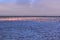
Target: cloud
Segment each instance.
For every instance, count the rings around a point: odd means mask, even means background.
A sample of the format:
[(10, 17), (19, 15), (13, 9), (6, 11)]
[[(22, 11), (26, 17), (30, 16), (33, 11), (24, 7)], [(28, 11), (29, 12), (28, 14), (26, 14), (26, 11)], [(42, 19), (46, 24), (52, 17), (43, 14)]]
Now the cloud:
[(12, 3), (8, 4), (4, 5), (6, 4), (2, 5), (4, 4), (0, 4), (0, 17), (1, 15), (10, 16), (16, 16), (14, 15), (19, 16), (25, 15), (28, 16), (26, 15), (32, 16), (30, 15), (35, 16), (60, 16), (60, 0), (40, 0), (42, 1), (38, 0), (35, 4), (31, 5), (24, 5), (26, 4), (22, 5), (20, 5), (22, 4), (18, 5), (14, 3), (10, 4)]

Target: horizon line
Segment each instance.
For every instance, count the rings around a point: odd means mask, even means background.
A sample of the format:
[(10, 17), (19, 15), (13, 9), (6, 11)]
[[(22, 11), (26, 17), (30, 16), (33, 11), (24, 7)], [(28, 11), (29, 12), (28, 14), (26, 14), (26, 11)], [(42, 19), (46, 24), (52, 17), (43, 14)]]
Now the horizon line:
[(10, 17), (60, 17), (60, 16), (0, 16), (0, 18), (5, 17), (3, 18)]

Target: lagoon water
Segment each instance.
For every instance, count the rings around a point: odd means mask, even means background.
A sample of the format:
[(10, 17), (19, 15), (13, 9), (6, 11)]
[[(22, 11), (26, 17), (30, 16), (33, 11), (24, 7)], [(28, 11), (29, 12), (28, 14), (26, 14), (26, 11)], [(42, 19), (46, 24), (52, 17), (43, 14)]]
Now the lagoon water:
[(27, 20), (26, 21), (22, 20), (19, 21), (19, 20), (16, 21), (0, 21), (0, 40), (59, 40), (60, 38), (60, 22), (50, 22), (52, 21), (48, 22), (50, 21), (43, 22), (39, 21), (41, 22), (35, 21), (29, 20), (31, 21)]

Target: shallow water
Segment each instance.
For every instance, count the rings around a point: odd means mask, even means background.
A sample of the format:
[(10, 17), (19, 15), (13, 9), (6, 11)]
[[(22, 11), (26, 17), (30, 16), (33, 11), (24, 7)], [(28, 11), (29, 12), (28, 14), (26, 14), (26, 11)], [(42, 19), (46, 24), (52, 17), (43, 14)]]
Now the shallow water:
[(48, 22), (50, 21), (45, 22), (31, 21), (27, 20), (25, 21), (21, 20), (23, 21), (0, 21), (0, 40), (59, 40), (60, 38), (60, 22), (50, 22), (52, 21)]

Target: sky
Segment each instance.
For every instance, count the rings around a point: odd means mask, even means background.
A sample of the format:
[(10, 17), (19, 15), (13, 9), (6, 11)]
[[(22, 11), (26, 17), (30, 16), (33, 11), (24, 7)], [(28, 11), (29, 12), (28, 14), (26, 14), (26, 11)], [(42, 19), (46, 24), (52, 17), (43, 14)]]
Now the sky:
[(32, 0), (34, 1), (30, 0), (29, 1), (27, 0), (18, 0), (20, 1), (14, 0), (7, 0), (9, 1), (5, 0), (0, 0), (0, 16), (60, 16), (60, 0)]

